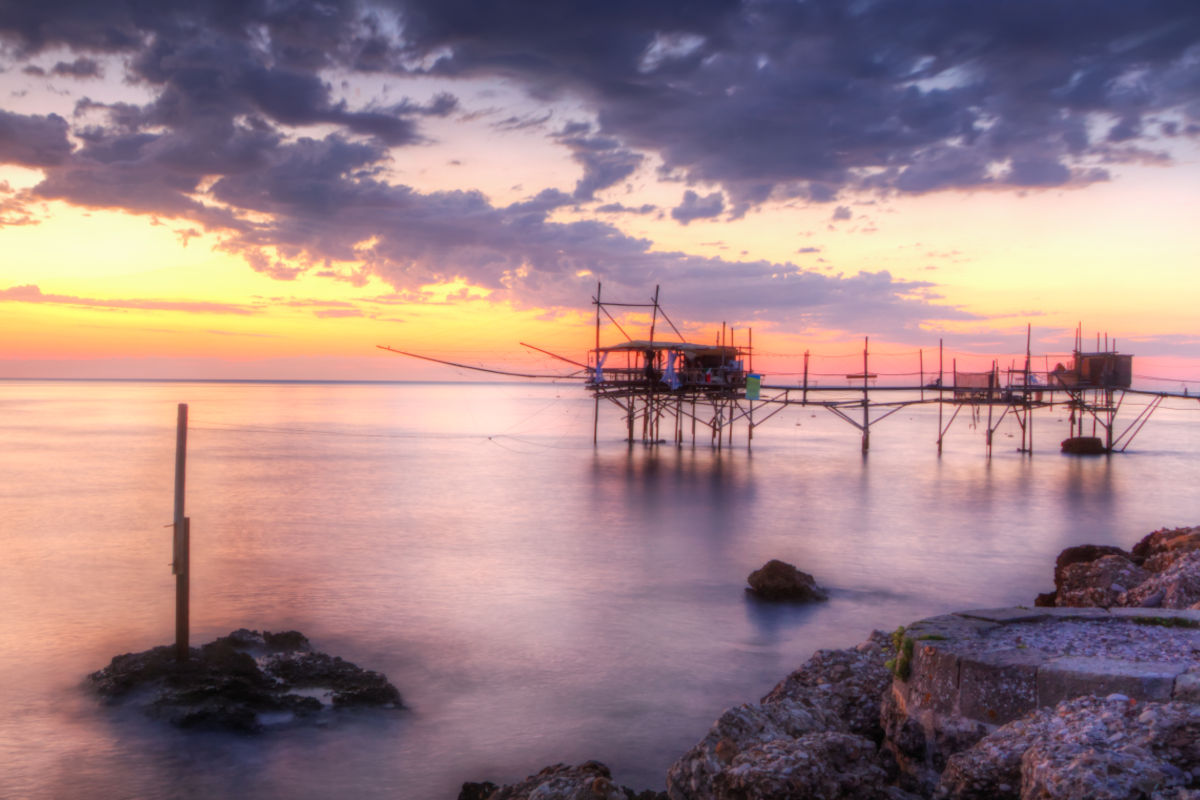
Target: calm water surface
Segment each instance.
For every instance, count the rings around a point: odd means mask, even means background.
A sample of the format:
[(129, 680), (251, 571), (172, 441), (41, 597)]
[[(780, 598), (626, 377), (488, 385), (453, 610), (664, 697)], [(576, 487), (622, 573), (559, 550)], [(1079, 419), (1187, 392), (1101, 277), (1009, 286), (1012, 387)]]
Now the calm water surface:
[[(1086, 541), (1127, 545), (1154, 528), (1200, 523), (1194, 488), (1200, 481), (1200, 414), (1194, 404), (1159, 410), (1125, 455), (1081, 460), (1056, 453), (1067, 424), (1055, 410), (1036, 417), (1034, 456), (1016, 453), (1020, 430), (1006, 420), (987, 460), (982, 427), (961, 414), (938, 458), (936, 407), (901, 411), (873, 429), (871, 453), (861, 456), (857, 430), (819, 409), (786, 410), (757, 431), (751, 453), (739, 428), (733, 449), (626, 446), (617, 410), (601, 409), (600, 446), (592, 447), (592, 403), (577, 386), (493, 384), (198, 384), (0, 381), (0, 798), (455, 798), (463, 780), (513, 781), (550, 763), (601, 759), (627, 786), (660, 788), (667, 765), (703, 735), (724, 707), (758, 697), (818, 648), (854, 645), (872, 631), (958, 608), (1026, 603), (1052, 585), (1052, 558), (1065, 546)], [(192, 520), (192, 641), (198, 644), (239, 627), (302, 630), (322, 649), (389, 675), (411, 708), (400, 715), (348, 715), (329, 727), (248, 737), (178, 732), (99, 705), (82, 688), (83, 677), (119, 654), (173, 641), (174, 580), (169, 569), (175, 411), (179, 401), (190, 404), (188, 514)], [(830, 603), (804, 608), (763, 607), (744, 596), (744, 576), (772, 556), (794, 562), (833, 590)]]

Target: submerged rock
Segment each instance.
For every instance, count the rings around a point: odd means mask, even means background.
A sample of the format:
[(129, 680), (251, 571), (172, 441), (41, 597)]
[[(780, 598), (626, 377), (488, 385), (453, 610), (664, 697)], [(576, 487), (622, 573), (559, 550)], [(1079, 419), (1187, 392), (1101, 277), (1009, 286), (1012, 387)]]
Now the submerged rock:
[(136, 702), (150, 715), (182, 727), (257, 732), (269, 725), (316, 718), (327, 706), (320, 697), (327, 697), (331, 707), (368, 706), (399, 709), (403, 705), (400, 693), (382, 674), (361, 668), (339, 658), (312, 651), (308, 639), (296, 631), (276, 633), (240, 629), (197, 648), (190, 648), (187, 661), (176, 661), (174, 646), (160, 646), (144, 652), (116, 656), (109, 665), (87, 677), (95, 691), (110, 702)]
[(797, 601), (801, 602), (822, 601), (829, 599), (827, 592), (817, 585), (812, 575), (798, 570), (795, 566), (779, 560), (772, 559), (759, 569), (752, 572), (747, 579), (752, 593), (761, 598), (774, 601)]

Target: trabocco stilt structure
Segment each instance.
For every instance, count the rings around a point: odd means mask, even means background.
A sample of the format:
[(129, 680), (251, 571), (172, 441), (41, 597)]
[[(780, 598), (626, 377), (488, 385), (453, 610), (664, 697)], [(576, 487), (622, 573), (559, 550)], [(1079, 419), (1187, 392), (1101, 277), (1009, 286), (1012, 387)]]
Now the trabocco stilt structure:
[[(1053, 408), (1068, 409), (1069, 436), (1060, 443), (1064, 453), (1105, 454), (1124, 451), (1163, 401), (1169, 398), (1200, 399), (1187, 393), (1134, 389), (1131, 355), (1118, 352), (1114, 339), (1085, 352), (1081, 328), (1077, 329), (1072, 357), (1037, 371), (1030, 350), (1032, 328), (1028, 328), (1024, 365), (1001, 370), (997, 361), (986, 371), (960, 371), (957, 362), (945, 363), (943, 344), (939, 339), (937, 372), (925, 372), (923, 350), (916, 382), (879, 385), (879, 375), (870, 369), (870, 341), (864, 337), (861, 370), (838, 376), (845, 382), (835, 386), (810, 380), (808, 351), (804, 353), (803, 372), (795, 384), (771, 383), (754, 370), (753, 331), (747, 328), (743, 341), (737, 341), (734, 329), (724, 324), (710, 342), (687, 341), (659, 302), (659, 286), (646, 303), (605, 300), (599, 283), (595, 295), (595, 342), (584, 363), (529, 345), (524, 345), (579, 369), (571, 374), (531, 374), (466, 365), (381, 346), (384, 350), (465, 369), (525, 378), (582, 379), (594, 399), (593, 442), (598, 444), (601, 407), (616, 406), (624, 418), (627, 442), (651, 445), (708, 443), (717, 449), (732, 446), (739, 425), (749, 448), (757, 428), (791, 407), (821, 407), (860, 431), (862, 452), (870, 450), (871, 428), (906, 407), (937, 404), (938, 413), (937, 451), (942, 453), (945, 436), (964, 410), (975, 426), (984, 425), (986, 453), (991, 456), (994, 434), (1011, 413), (1021, 431), (1020, 453), (1033, 454), (1034, 411)], [(1118, 430), (1117, 415), (1127, 394), (1148, 398), (1125, 428)], [(648, 330), (638, 339), (621, 323), (632, 315), (648, 317)]]

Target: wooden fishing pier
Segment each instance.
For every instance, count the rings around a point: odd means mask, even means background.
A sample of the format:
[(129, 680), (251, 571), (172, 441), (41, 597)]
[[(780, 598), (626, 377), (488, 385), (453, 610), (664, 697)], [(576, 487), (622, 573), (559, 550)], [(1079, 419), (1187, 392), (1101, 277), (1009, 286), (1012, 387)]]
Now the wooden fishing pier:
[[(871, 372), (869, 340), (864, 338), (861, 371), (845, 375), (845, 386), (810, 385), (809, 354), (805, 352), (803, 377), (794, 385), (768, 384), (753, 368), (753, 334), (747, 329), (745, 343), (735, 342), (735, 332), (724, 324), (713, 343), (688, 342), (660, 306), (658, 286), (648, 304), (603, 301), (599, 284), (592, 301), (596, 309), (596, 342), (588, 357), (586, 384), (595, 399), (593, 440), (597, 442), (601, 401), (617, 406), (625, 417), (628, 442), (683, 445), (706, 439), (716, 448), (732, 446), (736, 426), (743, 426), (748, 447), (757, 428), (792, 406), (823, 408), (860, 431), (862, 452), (869, 451), (871, 428), (906, 407), (936, 404), (938, 411), (938, 454), (951, 427), (965, 409), (980, 423), (986, 411), (985, 444), (989, 457), (997, 429), (1011, 413), (1021, 431), (1020, 453), (1033, 453), (1034, 411), (1065, 407), (1069, 413), (1070, 435), (1062, 443), (1064, 451), (1083, 454), (1123, 452), (1165, 399), (1189, 395), (1132, 388), (1132, 357), (1107, 346), (1084, 352), (1081, 333), (1077, 330), (1073, 358), (1051, 370), (1034, 371), (1028, 328), (1024, 367), (1001, 370), (997, 362), (984, 372), (961, 372), (954, 361), (946, 371), (942, 341), (938, 346), (938, 368), (926, 383), (923, 362), (916, 384), (877, 385), (879, 374)], [(648, 338), (636, 339), (623, 328), (611, 309), (649, 312)], [(1117, 429), (1117, 415), (1126, 394), (1146, 396), (1149, 400), (1123, 429)], [(601, 343), (606, 321), (626, 339), (606, 346)], [(663, 324), (679, 339), (659, 338)]]
[[(860, 431), (862, 452), (870, 450), (871, 428), (907, 407), (937, 405), (937, 450), (941, 455), (945, 437), (964, 410), (976, 425), (984, 424), (986, 454), (991, 455), (994, 435), (1010, 414), (1021, 430), (1020, 453), (1033, 453), (1035, 411), (1066, 408), (1070, 428), (1062, 450), (1080, 454), (1105, 454), (1124, 451), (1166, 398), (1200, 399), (1183, 393), (1134, 389), (1131, 357), (1098, 337), (1095, 350), (1084, 350), (1081, 330), (1077, 330), (1072, 355), (1045, 369), (1035, 371), (1028, 326), (1023, 366), (1002, 369), (995, 360), (987, 371), (961, 371), (955, 359), (946, 365), (943, 342), (939, 339), (937, 372), (925, 372), (923, 350), (916, 382), (879, 386), (879, 374), (871, 371), (869, 339), (864, 338), (860, 371), (841, 374), (841, 386), (810, 381), (808, 351), (804, 353), (803, 372), (794, 385), (770, 383), (754, 370), (753, 331), (746, 329), (744, 342), (737, 340), (734, 329), (723, 324), (711, 342), (687, 341), (659, 302), (659, 286), (647, 303), (603, 300), (599, 283), (592, 301), (596, 309), (594, 346), (582, 362), (528, 344), (524, 346), (579, 368), (568, 375), (514, 372), (453, 362), (386, 347), (381, 349), (458, 368), (529, 379), (581, 379), (594, 398), (593, 442), (598, 444), (600, 408), (615, 405), (624, 417), (627, 442), (653, 445), (707, 442), (715, 448), (731, 447), (740, 426), (750, 447), (756, 429), (791, 407), (822, 408)], [(1117, 430), (1118, 411), (1129, 394), (1146, 400), (1124, 428)], [(645, 337), (636, 339), (625, 328), (635, 316), (649, 317)]]

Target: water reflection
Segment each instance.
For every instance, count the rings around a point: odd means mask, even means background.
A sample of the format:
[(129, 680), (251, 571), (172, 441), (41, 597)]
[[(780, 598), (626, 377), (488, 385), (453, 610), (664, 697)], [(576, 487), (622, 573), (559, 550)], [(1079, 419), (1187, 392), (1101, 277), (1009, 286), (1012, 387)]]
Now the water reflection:
[[(0, 796), (78, 800), (92, 796), (278, 798), (331, 797), (453, 797), (464, 779), (517, 779), (549, 763), (600, 757), (630, 786), (656, 786), (669, 762), (700, 737), (724, 706), (757, 698), (819, 647), (854, 645), (871, 631), (960, 607), (1028, 602), (1049, 583), (1054, 557), (1064, 546), (1084, 542), (1125, 544), (1159, 526), (1194, 524), (1193, 488), (1200, 479), (1200, 436), (1193, 418), (1157, 420), (1141, 435), (1138, 452), (1105, 459), (1067, 458), (1048, 448), (1030, 457), (999, 447), (986, 459), (979, 431), (956, 427), (936, 457), (936, 412), (880, 426), (864, 459), (856, 432), (831, 415), (768, 424), (755, 433), (754, 449), (591, 444), (591, 403), (560, 397), (558, 387), (107, 385), (6, 386), (0, 418), (0, 493), (7, 511), (0, 525), (0, 651), (22, 656), (0, 660), (7, 714), (0, 718)], [(116, 654), (170, 641), (173, 620), (168, 540), (175, 403), (187, 400), (197, 423), (188, 485), (194, 544), (194, 640), (239, 627), (301, 628), (326, 649), (388, 674), (415, 709), (393, 724), (363, 722), (260, 740), (185, 735), (108, 713), (76, 690), (80, 678)], [(800, 607), (763, 605), (744, 594), (746, 575), (772, 557), (790, 561), (833, 592), (829, 602)]]

